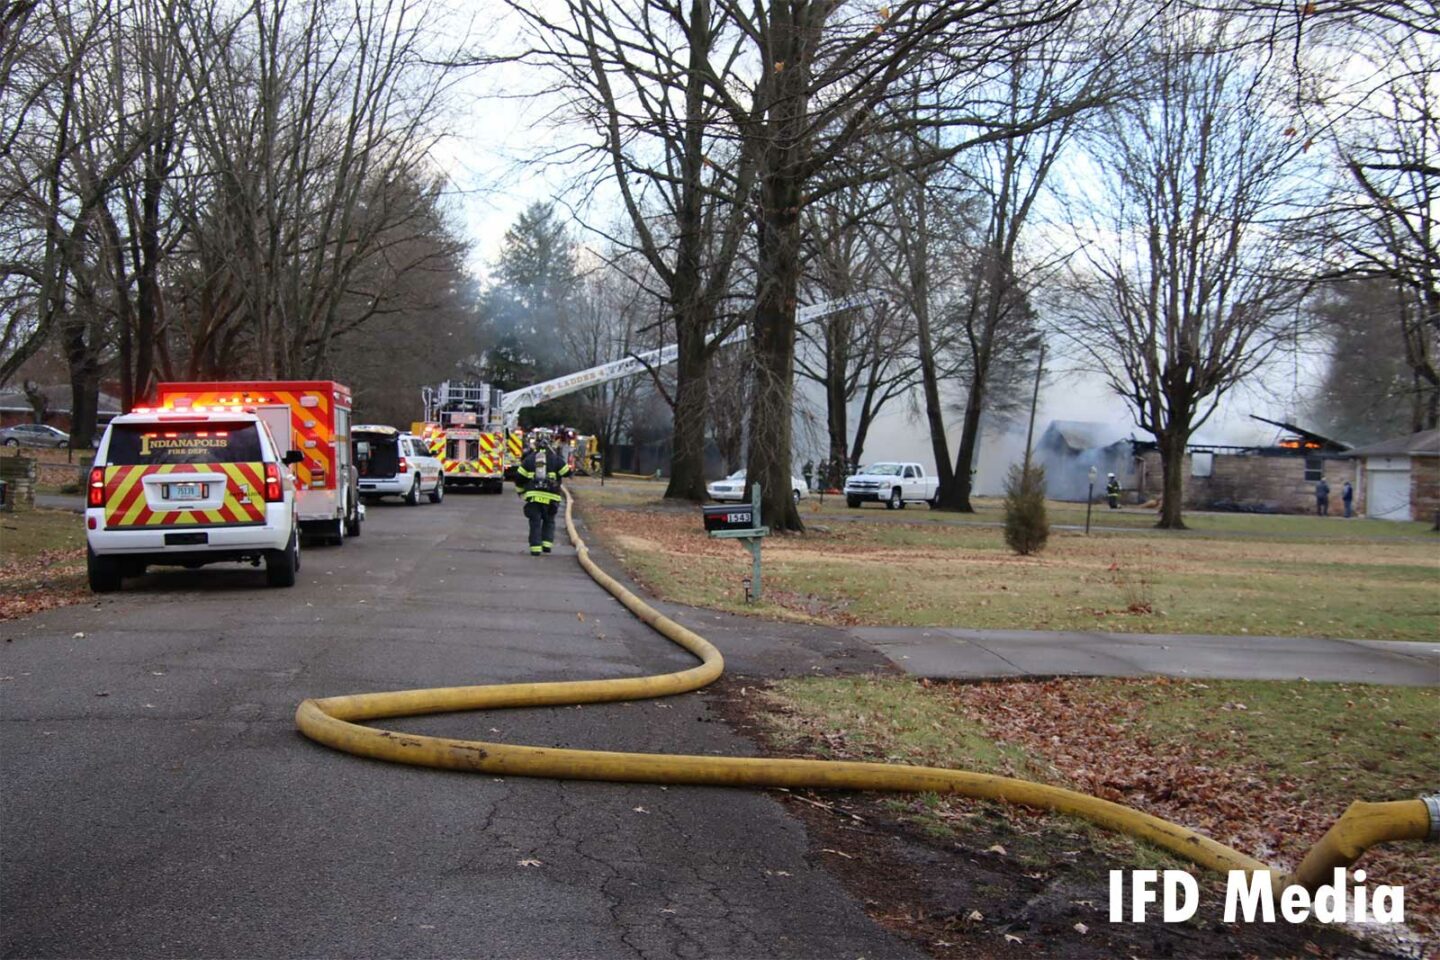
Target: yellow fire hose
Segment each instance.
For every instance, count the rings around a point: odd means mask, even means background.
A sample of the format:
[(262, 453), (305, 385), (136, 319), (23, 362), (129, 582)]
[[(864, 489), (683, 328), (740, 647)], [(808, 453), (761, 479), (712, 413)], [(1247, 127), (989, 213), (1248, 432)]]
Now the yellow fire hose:
[[(1187, 828), (1128, 807), (1068, 789), (1011, 778), (966, 771), (879, 763), (627, 753), (512, 745), (401, 733), (364, 726), (363, 721), (446, 712), (581, 704), (655, 698), (697, 690), (721, 676), (724, 658), (710, 642), (655, 610), (594, 563), (575, 528), (567, 495), (565, 525), (586, 572), (641, 620), (700, 659), (702, 664), (676, 673), (627, 679), (469, 686), (348, 695), (301, 702), (296, 714), (298, 730), (313, 740), (356, 755), (419, 766), (517, 776), (666, 784), (935, 792), (1008, 802), (1078, 817), (1098, 825), (1151, 843), (1211, 870), (1271, 871), (1272, 884), (1278, 884), (1282, 872)], [(1432, 799), (1353, 804), (1306, 856), (1290, 881), (1312, 890), (1331, 881), (1334, 867), (1348, 867), (1369, 847), (1388, 840), (1434, 838), (1440, 826), (1440, 803)]]

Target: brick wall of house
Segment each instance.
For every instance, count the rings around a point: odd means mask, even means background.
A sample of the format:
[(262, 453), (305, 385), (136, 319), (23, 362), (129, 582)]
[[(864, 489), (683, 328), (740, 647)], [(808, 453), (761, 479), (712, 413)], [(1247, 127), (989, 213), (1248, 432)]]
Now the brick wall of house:
[(1412, 517), (1416, 520), (1433, 522), (1440, 513), (1440, 457), (1411, 457), (1411, 495)]
[[(1213, 455), (1212, 476), (1206, 477), (1192, 476), (1193, 454), (1187, 454), (1184, 463), (1185, 509), (1208, 509), (1227, 504), (1285, 513), (1313, 513), (1315, 509), (1315, 482), (1306, 480), (1305, 456), (1296, 454), (1226, 453), (1218, 452)], [(1143, 469), (1137, 473), (1141, 485), (1137, 493), (1141, 502), (1158, 497), (1163, 487), (1163, 475), (1159, 451), (1150, 450), (1141, 455)], [(1331, 511), (1338, 514), (1344, 511), (1340, 500), (1341, 485), (1347, 477), (1354, 482), (1354, 467), (1349, 461), (1327, 458), (1322, 469), (1331, 489)]]

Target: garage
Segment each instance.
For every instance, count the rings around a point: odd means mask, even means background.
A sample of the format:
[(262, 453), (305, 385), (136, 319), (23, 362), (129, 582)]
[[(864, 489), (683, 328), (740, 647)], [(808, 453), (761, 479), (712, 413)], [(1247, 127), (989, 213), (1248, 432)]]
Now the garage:
[(1440, 430), (1427, 430), (1349, 451), (1342, 456), (1357, 461), (1356, 484), (1361, 516), (1392, 521), (1435, 521), (1435, 529), (1440, 531)]
[(1369, 465), (1367, 499), (1368, 506), (1367, 513), (1371, 518), (1400, 521), (1412, 520), (1410, 497), (1411, 474), (1408, 459), (1391, 466), (1392, 458), (1374, 458)]

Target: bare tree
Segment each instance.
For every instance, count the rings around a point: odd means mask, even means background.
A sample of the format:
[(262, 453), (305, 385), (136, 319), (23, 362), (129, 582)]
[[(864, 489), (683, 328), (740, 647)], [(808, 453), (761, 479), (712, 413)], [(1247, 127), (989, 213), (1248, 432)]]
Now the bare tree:
[[(994, 73), (991, 65), (1003, 50), (1026, 43), (1026, 29), (1065, 20), (1075, 12), (1074, 4), (904, 2), (875, 11), (850, 8), (825, 0), (765, 3), (730, 0), (721, 6), (751, 43), (758, 76), (743, 98), (730, 88), (716, 88), (733, 124), (747, 142), (759, 143), (756, 308), (754, 329), (756, 386), (747, 460), (748, 475), (764, 485), (766, 519), (779, 530), (797, 530), (803, 527), (789, 492), (797, 295), (802, 263), (801, 216), (810, 203), (860, 182), (894, 177), (894, 164), (877, 160), (868, 170), (833, 163), (863, 139), (885, 142), (903, 132), (927, 129), (947, 132), (912, 162), (913, 169), (939, 163), (975, 145), (1020, 133), (964, 95)], [(916, 100), (916, 82), (937, 93), (935, 109), (919, 113), (903, 108)], [(1085, 108), (1086, 101), (1062, 104), (1029, 124), (1037, 127)]]
[[(660, 325), (655, 322), (659, 304), (644, 285), (634, 282), (633, 272), (644, 272), (641, 264), (621, 264), (626, 260), (640, 259), (632, 252), (622, 252), (617, 261), (602, 265), (587, 275), (576, 312), (563, 334), (565, 355), (573, 367), (586, 368), (615, 361), (655, 346), (653, 339)], [(583, 421), (598, 439), (604, 475), (613, 474), (613, 449), (634, 421), (638, 397), (647, 386), (644, 377), (626, 377), (586, 389), (578, 397)], [(644, 331), (652, 331), (648, 340)]]
[(0, 164), (0, 219), (6, 251), (0, 254), (0, 270), (18, 307), (10, 316), (0, 341), (0, 383), (5, 381), (56, 335), (68, 364), (72, 390), (72, 444), (88, 446), (94, 429), (101, 371), (110, 342), (109, 315), (96, 295), (96, 221), (120, 179), (152, 140), (155, 129), (126, 96), (117, 80), (118, 52), (122, 47), (120, 7), (104, 0), (55, 4), (24, 23), (34, 34), (15, 51), (10, 84), (3, 92), (4, 114), (16, 122)]
[(746, 203), (752, 190), (756, 160), (754, 146), (737, 146), (733, 132), (722, 125), (714, 90), (740, 82), (735, 72), (742, 42), (711, 0), (628, 0), (622, 3), (567, 0), (553, 17), (546, 5), (510, 0), (531, 27), (534, 44), (520, 59), (552, 69), (568, 102), (563, 118), (586, 129), (593, 139), (571, 151), (590, 165), (591, 179), (607, 181), (619, 192), (631, 229), (606, 234), (610, 242), (625, 245), (642, 256), (658, 295), (670, 309), (678, 351), (674, 391), (664, 393), (674, 410), (674, 443), (667, 497), (697, 500), (704, 498), (704, 447), (709, 399), (708, 368), (719, 345), (742, 318), (723, 318), (721, 306), (731, 291), (731, 271), (751, 222)]
[(1105, 172), (1107, 210), (1097, 213), (1078, 278), (1077, 310), (1069, 334), (1129, 406), (1138, 425), (1156, 436), (1165, 476), (1160, 528), (1182, 528), (1184, 458), (1190, 437), (1213, 413), (1226, 392), (1256, 371), (1293, 329), (1295, 310), (1303, 289), (1285, 274), (1298, 260), (1292, 206), (1308, 198), (1306, 180), (1297, 166), (1302, 146), (1278, 132), (1285, 127), (1270, 111), (1276, 101), (1272, 80), (1246, 52), (1227, 45), (1223, 26), (1197, 18), (1161, 23), (1151, 51), (1155, 80), (1149, 95), (1114, 109), (1095, 159)]
[[(842, 191), (812, 205), (806, 216), (805, 243), (810, 252), (804, 285), (818, 300), (839, 300), (856, 295), (875, 294), (871, 303), (829, 312), (816, 321), (797, 328), (801, 343), (797, 352), (796, 372), (824, 389), (827, 439), (826, 448), (829, 463), (845, 465), (861, 457), (872, 421), (891, 402), (912, 388), (917, 367), (912, 355), (913, 314), (881, 297), (887, 286), (883, 261), (892, 251), (875, 222), (887, 200), (887, 193), (874, 184), (863, 184), (853, 190)], [(860, 404), (851, 441), (850, 406), (858, 399)]]
[(440, 132), (435, 128), (451, 78), (431, 64), (435, 52), (426, 48), (420, 26), (429, 8), (411, 0), (315, 0), (295, 9), (282, 0), (268, 0), (250, 5), (236, 22), (209, 8), (191, 12), (185, 26), (195, 39), (188, 67), (210, 90), (196, 125), (194, 143), (214, 177), (214, 192), (196, 229), (201, 261), (227, 268), (237, 275), (223, 293), (237, 302), (226, 314), (251, 328), (260, 376), (306, 376), (324, 369), (331, 338), (358, 319), (345, 310), (359, 308), (361, 322), (369, 308), (346, 295), (354, 276), (370, 258), (382, 255), (393, 228), (417, 215), (408, 192), (388, 189), (395, 181), (428, 181), (427, 154)]
[(1359, 103), (1340, 128), (1338, 147), (1350, 189), (1341, 189), (1329, 205), (1327, 259), (1323, 274), (1330, 278), (1390, 280), (1401, 295), (1392, 301), (1405, 361), (1411, 372), (1413, 399), (1411, 425), (1414, 432), (1440, 426), (1440, 60), (1437, 46), (1409, 36), (1390, 45), (1383, 66), (1388, 76), (1382, 86)]

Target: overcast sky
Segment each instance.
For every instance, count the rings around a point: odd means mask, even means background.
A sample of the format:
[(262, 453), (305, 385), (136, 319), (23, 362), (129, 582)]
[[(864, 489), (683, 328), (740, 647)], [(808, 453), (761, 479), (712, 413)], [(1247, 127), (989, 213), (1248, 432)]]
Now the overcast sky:
[[(578, 171), (534, 162), (572, 137), (545, 118), (552, 101), (525, 97), (545, 81), (527, 67), (489, 67), (461, 87), (455, 135), (441, 143), (435, 155), (449, 177), (456, 221), (471, 244), (470, 268), (483, 279), (501, 247), (504, 233), (526, 207), (536, 201), (559, 200), (564, 208), (579, 201), (572, 187)], [(1286, 354), (1271, 365), (1263, 381), (1240, 390), (1225, 400), (1216, 416), (1196, 433), (1198, 443), (1264, 443), (1275, 439), (1276, 429), (1249, 419), (1251, 413), (1277, 420), (1302, 418), (1301, 395), (1319, 378), (1315, 363)], [(1147, 436), (1135, 426), (1124, 404), (1095, 375), (1077, 370), (1063, 358), (1051, 358), (1038, 403), (1036, 434), (1052, 419), (1087, 420), (1108, 424), (1128, 435)], [(915, 417), (914, 404), (896, 400), (871, 430), (865, 459), (916, 459), (934, 468), (923, 419)], [(820, 426), (797, 430), (797, 463), (824, 455), (821, 397), (806, 394), (797, 403), (802, 428), (809, 410)], [(981, 476), (1008, 468), (1011, 448), (1023, 447), (1024, 421), (1012, 427), (1020, 439), (1002, 442), (997, 429), (984, 437), (992, 453), (981, 466)], [(484, 25), (485, 44), (493, 51), (518, 44), (516, 23), (503, 16)], [(604, 222), (609, 219), (603, 195), (589, 198), (584, 216)], [(952, 450), (958, 447), (958, 417), (947, 413), (947, 419), (956, 421)], [(596, 242), (576, 226), (582, 242)]]

